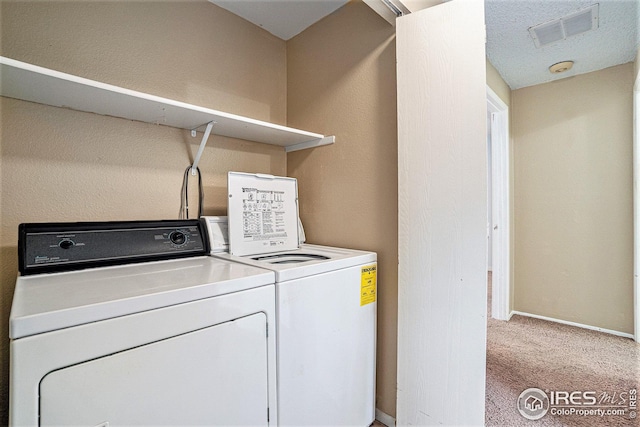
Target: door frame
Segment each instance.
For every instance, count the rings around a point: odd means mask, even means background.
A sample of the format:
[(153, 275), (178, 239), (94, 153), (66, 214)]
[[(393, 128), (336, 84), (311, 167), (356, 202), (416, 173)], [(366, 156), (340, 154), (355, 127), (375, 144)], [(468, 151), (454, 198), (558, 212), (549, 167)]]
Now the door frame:
[(636, 342), (640, 342), (640, 285), (638, 282), (638, 275), (640, 273), (640, 190), (638, 187), (638, 180), (640, 177), (640, 71), (639, 71), (634, 84), (633, 101), (633, 179), (634, 229), (634, 324), (634, 338)]
[(511, 315), (510, 304), (510, 259), (510, 189), (509, 180), (510, 176), (509, 123), (509, 108), (491, 88), (487, 85), (487, 109), (491, 116), (491, 128), (489, 133), (491, 142), (491, 174), (492, 192), (491, 196), (492, 214), (491, 232), (492, 236), (492, 292), (491, 317), (500, 320), (509, 320)]

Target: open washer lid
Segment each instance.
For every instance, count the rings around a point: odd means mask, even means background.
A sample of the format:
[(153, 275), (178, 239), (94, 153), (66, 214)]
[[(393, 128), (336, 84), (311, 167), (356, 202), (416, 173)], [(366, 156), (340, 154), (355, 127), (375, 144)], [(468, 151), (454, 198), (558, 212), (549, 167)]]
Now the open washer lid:
[(228, 216), (229, 250), (230, 254), (240, 256), (261, 254), (293, 250), (299, 248), (298, 231), (298, 201), (297, 182), (296, 178), (280, 177), (263, 174), (253, 174), (234, 172), (228, 172)]

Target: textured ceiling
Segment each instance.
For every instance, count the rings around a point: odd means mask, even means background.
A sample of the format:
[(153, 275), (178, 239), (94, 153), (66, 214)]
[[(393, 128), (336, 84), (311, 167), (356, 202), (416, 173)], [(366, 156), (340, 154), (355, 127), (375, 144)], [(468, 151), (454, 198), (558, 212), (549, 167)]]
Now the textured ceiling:
[[(512, 90), (598, 70), (625, 63), (634, 61), (640, 42), (640, 0), (485, 0), (485, 8), (487, 32), (487, 56)], [(311, 25), (344, 5), (349, 0), (208, 0), (261, 27), (284, 40), (290, 39)], [(536, 47), (528, 29), (533, 26), (558, 19), (598, 3), (599, 24), (596, 30), (577, 35), (540, 48)], [(575, 61), (573, 68), (565, 73), (553, 74), (548, 70), (549, 66), (567, 60)]]
[[(634, 61), (640, 41), (640, 0), (485, 0), (485, 7), (487, 31), (487, 56), (512, 90), (602, 69), (621, 64)], [(596, 3), (599, 3), (599, 28), (537, 49), (528, 31), (530, 27), (560, 18)], [(572, 69), (562, 74), (551, 74), (547, 68), (553, 64), (569, 60), (576, 62)]]
[(263, 28), (283, 40), (288, 40), (301, 32), (314, 23), (346, 4), (349, 0), (208, 0), (211, 2)]

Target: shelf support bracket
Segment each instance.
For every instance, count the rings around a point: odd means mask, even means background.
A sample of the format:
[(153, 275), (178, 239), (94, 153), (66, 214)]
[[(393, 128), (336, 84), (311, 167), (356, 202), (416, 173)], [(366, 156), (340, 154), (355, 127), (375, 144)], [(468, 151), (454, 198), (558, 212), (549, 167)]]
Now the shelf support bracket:
[(209, 137), (211, 133), (213, 126), (216, 122), (212, 121), (207, 124), (201, 143), (195, 157), (190, 171), (191, 175), (195, 176), (197, 167), (206, 145)]

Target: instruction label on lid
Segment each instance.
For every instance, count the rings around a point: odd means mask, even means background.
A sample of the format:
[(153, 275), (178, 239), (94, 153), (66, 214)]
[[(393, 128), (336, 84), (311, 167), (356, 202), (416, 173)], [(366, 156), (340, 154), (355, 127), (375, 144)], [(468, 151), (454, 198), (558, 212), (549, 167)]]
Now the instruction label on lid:
[(360, 305), (363, 306), (372, 303), (376, 301), (377, 272), (377, 265), (369, 265), (361, 268), (361, 278), (360, 301)]
[(266, 175), (229, 172), (228, 181), (229, 198), (228, 211), (230, 252), (234, 255), (251, 255), (298, 249), (298, 221), (297, 182), (294, 178), (278, 177)]
[(256, 188), (242, 187), (243, 209), (243, 238), (250, 241), (255, 240), (287, 238), (287, 234), (285, 217), (286, 211), (284, 202), (286, 197), (285, 192), (272, 190), (261, 190)]

